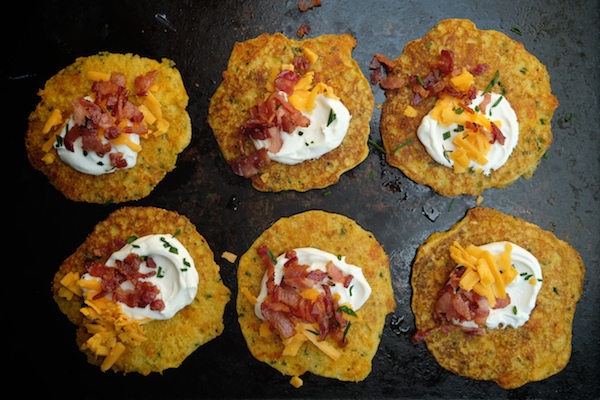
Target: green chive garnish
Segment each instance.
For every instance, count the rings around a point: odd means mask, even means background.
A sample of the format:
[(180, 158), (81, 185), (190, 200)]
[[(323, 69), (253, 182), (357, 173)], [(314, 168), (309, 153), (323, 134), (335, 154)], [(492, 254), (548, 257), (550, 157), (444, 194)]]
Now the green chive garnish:
[(412, 141), (412, 139), (409, 139), (403, 143), (399, 144), (396, 148), (393, 149), (391, 153), (392, 155), (403, 147), (411, 143)]
[(499, 71), (497, 70), (493, 79), (492, 79), (487, 87), (482, 94), (485, 94), (491, 91), (494, 86), (495, 86), (499, 79), (499, 75), (500, 75)]

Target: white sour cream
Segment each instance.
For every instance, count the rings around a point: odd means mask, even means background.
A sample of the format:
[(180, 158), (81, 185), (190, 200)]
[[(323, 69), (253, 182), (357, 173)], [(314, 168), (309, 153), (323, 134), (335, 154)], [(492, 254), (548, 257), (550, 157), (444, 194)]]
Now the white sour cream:
[[(123, 154), (123, 158), (127, 161), (127, 166), (120, 169), (126, 169), (131, 168), (136, 165), (138, 153), (134, 151), (126, 145), (115, 145), (111, 143), (111, 151), (105, 154), (101, 157), (95, 152), (84, 152), (82, 148), (82, 138), (80, 137), (74, 141), (74, 151), (70, 151), (63, 145), (58, 146), (58, 142), (54, 142), (54, 147), (62, 161), (69, 165), (76, 170), (82, 173), (90, 175), (100, 175), (115, 172), (117, 169), (111, 166), (110, 159), (110, 154), (120, 152)], [(75, 123), (72, 117), (62, 130), (60, 136), (64, 139), (68, 131)], [(139, 144), (140, 140), (139, 135), (135, 134), (128, 134), (130, 140), (134, 143)], [(110, 143), (103, 136), (101, 139), (103, 143)]]
[[(364, 276), (361, 268), (351, 264), (347, 264), (344, 257), (339, 258), (333, 254), (314, 248), (299, 248), (295, 250), (299, 265), (308, 265), (308, 271), (320, 270), (325, 272), (329, 261), (333, 262), (345, 275), (353, 275), (353, 278), (348, 288), (338, 283), (329, 287), (332, 295), (338, 294), (341, 298), (337, 301), (341, 305), (348, 305), (352, 310), (356, 311), (362, 307), (371, 295), (371, 288)], [(261, 305), (266, 296), (268, 291), (266, 286), (267, 278), (266, 272), (261, 283), (261, 291), (257, 299), (255, 306), (255, 313), (259, 318), (264, 319), (261, 310)], [(277, 262), (275, 266), (275, 276), (274, 280), (276, 285), (280, 284), (283, 278), (283, 271), (284, 265), (288, 260), (284, 253), (277, 258)], [(329, 279), (325, 277), (324, 281), (317, 283), (313, 288), (323, 292), (321, 285), (326, 283)]]
[[(501, 121), (500, 129), (506, 138), (504, 145), (500, 145), (497, 141), (491, 145), (489, 152), (486, 156), (488, 163), (482, 165), (472, 160), (468, 166), (476, 170), (481, 169), (485, 175), (489, 175), (492, 170), (496, 170), (505, 164), (517, 144), (519, 135), (519, 128), (516, 114), (507, 99), (499, 94), (491, 93), (491, 100), (486, 109), (485, 116), (491, 121)], [(429, 155), (437, 162), (449, 168), (453, 168), (453, 161), (447, 155), (457, 147), (452, 142), (454, 137), (465, 132), (457, 132), (458, 124), (454, 123), (449, 126), (443, 126), (428, 113), (422, 120), (417, 132), (417, 136), (426, 149)], [(484, 97), (481, 91), (469, 107), (473, 109), (483, 101)], [(444, 140), (444, 134), (450, 131), (450, 136)]]
[[(311, 121), (309, 127), (298, 127), (291, 133), (282, 131), (281, 135), (283, 142), (281, 149), (276, 153), (268, 152), (270, 159), (285, 164), (294, 165), (310, 159), (316, 159), (338, 147), (344, 139), (348, 129), (351, 117), (350, 113), (341, 101), (330, 98), (322, 94), (316, 95), (315, 106), (311, 113), (302, 112)], [(261, 140), (253, 139), (253, 143), (257, 149), (270, 147), (270, 139)], [(328, 124), (330, 113), (336, 118)]]
[[(529, 320), (531, 313), (535, 306), (537, 297), (542, 285), (542, 274), (541, 267), (537, 259), (528, 251), (513, 243), (509, 243), (512, 245), (511, 258), (512, 265), (516, 268), (519, 273), (510, 284), (506, 286), (506, 292), (510, 297), (510, 304), (503, 308), (491, 309), (486, 321), (486, 328), (491, 329), (499, 328), (503, 329), (509, 326), (517, 328), (523, 325)], [(505, 250), (505, 246), (508, 242), (495, 242), (480, 246), (481, 249), (486, 250), (492, 254), (498, 256)], [(468, 321), (459, 324), (466, 327), (478, 327), (473, 321)]]
[[(156, 268), (149, 268), (144, 260), (140, 266), (139, 273), (158, 272), (154, 276), (141, 279), (158, 287), (159, 292), (156, 298), (162, 300), (165, 305), (165, 309), (161, 311), (152, 311), (149, 305), (144, 308), (136, 307), (131, 307), (119, 302), (124, 314), (135, 320), (151, 319), (156, 320), (164, 320), (172, 318), (177, 312), (192, 302), (196, 295), (198, 289), (199, 277), (192, 258), (188, 251), (176, 238), (169, 234), (153, 234), (136, 239), (111, 255), (105, 264), (113, 268), (118, 260), (124, 260), (129, 254), (134, 253), (141, 257), (146, 256), (153, 259), (157, 266)], [(130, 289), (134, 286), (130, 281), (126, 281), (121, 284), (122, 289)], [(87, 273), (82, 276), (83, 279), (99, 279)], [(109, 293), (108, 298), (113, 298)]]

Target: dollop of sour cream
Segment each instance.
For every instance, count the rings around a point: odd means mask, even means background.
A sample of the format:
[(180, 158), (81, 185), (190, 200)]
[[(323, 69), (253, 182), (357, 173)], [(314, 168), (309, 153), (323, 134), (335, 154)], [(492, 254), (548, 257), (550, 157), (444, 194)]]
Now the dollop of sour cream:
[[(278, 153), (268, 152), (270, 159), (284, 164), (293, 165), (312, 159), (316, 159), (338, 147), (344, 139), (348, 130), (351, 117), (349, 111), (340, 100), (333, 99), (323, 94), (318, 94), (315, 100), (315, 107), (311, 113), (303, 111), (304, 115), (310, 119), (310, 125), (306, 127), (298, 127), (292, 132), (281, 132), (283, 144)], [(270, 139), (259, 140), (252, 138), (255, 148), (268, 148), (270, 144)]]
[[(110, 154), (120, 152), (127, 163), (126, 167), (119, 169), (126, 169), (134, 167), (137, 161), (137, 157), (138, 153), (125, 144), (117, 145), (111, 143), (111, 151), (100, 156), (95, 152), (88, 152), (83, 150), (82, 145), (82, 138), (80, 137), (74, 141), (73, 151), (68, 150), (65, 146), (55, 142), (54, 147), (61, 160), (79, 172), (90, 175), (100, 175), (114, 172), (117, 169), (111, 166), (110, 158)], [(65, 126), (60, 133), (60, 137), (64, 139), (69, 129), (76, 124), (71, 117), (69, 121)], [(140, 144), (140, 138), (138, 134), (130, 133), (129, 136), (130, 141), (136, 144)], [(107, 139), (101, 137), (102, 143), (110, 143)]]
[[(529, 319), (532, 311), (536, 304), (537, 297), (542, 285), (542, 272), (541, 267), (537, 259), (528, 251), (513, 243), (509, 243), (512, 245), (511, 258), (512, 265), (516, 268), (519, 273), (511, 283), (505, 287), (506, 292), (510, 297), (510, 303), (506, 307), (494, 309), (490, 309), (490, 312), (486, 320), (486, 328), (491, 329), (499, 328), (503, 329), (509, 326), (517, 328), (525, 324)], [(495, 242), (479, 246), (480, 249), (486, 250), (493, 255), (499, 256), (505, 249), (507, 242)], [(459, 325), (469, 327), (478, 327), (473, 321), (467, 321)]]
[[(313, 271), (318, 270), (326, 272), (326, 265), (331, 261), (346, 275), (353, 274), (353, 278), (348, 288), (338, 283), (332, 286), (329, 286), (332, 296), (337, 295), (341, 296), (337, 302), (341, 305), (348, 305), (352, 310), (356, 311), (362, 307), (371, 295), (372, 290), (369, 284), (365, 278), (360, 267), (345, 262), (345, 257), (339, 257), (327, 252), (314, 248), (299, 248), (294, 250), (298, 259), (298, 263), (302, 265), (308, 265), (308, 271)], [(261, 290), (255, 305), (255, 313), (259, 318), (264, 320), (261, 310), (261, 305), (268, 292), (266, 285), (267, 279), (267, 274), (265, 273), (261, 285)], [(288, 260), (284, 253), (278, 257), (275, 266), (275, 275), (274, 280), (276, 285), (280, 285), (283, 278), (283, 271), (284, 265)], [(316, 283), (312, 288), (324, 292), (321, 285), (327, 283), (328, 277), (324, 281)]]
[[(138, 238), (112, 254), (104, 265), (114, 268), (117, 260), (124, 260), (129, 254), (134, 253), (143, 258), (152, 258), (156, 264), (157, 268), (149, 268), (144, 260), (140, 266), (139, 273), (157, 272), (154, 276), (140, 279), (154, 285), (160, 290), (156, 298), (164, 301), (165, 307), (162, 311), (151, 310), (149, 305), (143, 308), (139, 307), (131, 307), (119, 302), (123, 313), (135, 320), (164, 320), (172, 318), (175, 314), (193, 301), (198, 290), (199, 278), (193, 259), (182, 243), (170, 234), (153, 234)], [(131, 281), (126, 281), (121, 284), (122, 289), (133, 289)], [(87, 273), (82, 276), (82, 279), (100, 279)], [(108, 294), (107, 298), (112, 298), (112, 294)]]
[[(475, 170), (481, 169), (485, 175), (489, 175), (492, 170), (497, 170), (505, 164), (517, 144), (519, 135), (519, 128), (516, 114), (509, 102), (504, 96), (496, 93), (491, 93), (491, 100), (484, 115), (491, 121), (500, 121), (500, 129), (505, 137), (505, 142), (502, 146), (498, 141), (491, 145), (489, 152), (486, 156), (488, 162), (483, 165), (471, 160), (469, 167)], [(447, 155), (456, 148), (452, 141), (456, 135), (464, 135), (458, 124), (454, 123), (449, 126), (442, 125), (435, 119), (431, 117), (431, 111), (422, 120), (417, 132), (418, 137), (428, 153), (436, 162), (449, 168), (453, 168), (453, 162)], [(475, 111), (481, 103), (485, 97), (480, 91), (469, 107)]]

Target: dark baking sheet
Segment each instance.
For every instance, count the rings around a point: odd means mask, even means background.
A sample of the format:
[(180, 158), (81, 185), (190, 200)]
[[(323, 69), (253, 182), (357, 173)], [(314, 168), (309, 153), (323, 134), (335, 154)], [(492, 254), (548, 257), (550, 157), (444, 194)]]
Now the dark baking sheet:
[[(72, 398), (102, 397), (165, 398), (333, 397), (338, 398), (598, 398), (600, 377), (599, 198), (599, 95), (599, 1), (503, 1), (322, 1), (322, 6), (301, 14), (295, 1), (47, 1), (34, 5), (21, 2), (4, 11), (3, 35), (2, 96), (8, 129), (3, 132), (8, 160), (3, 176), (5, 251), (4, 284), (4, 347), (8, 349), (8, 393), (62, 395)], [(293, 36), (302, 22), (311, 25), (310, 35), (350, 32), (359, 42), (353, 53), (366, 76), (373, 53), (382, 53), (396, 59), (407, 42), (421, 36), (443, 18), (469, 18), (481, 29), (496, 29), (521, 42), (549, 68), (553, 91), (561, 102), (552, 121), (554, 142), (531, 181), (522, 179), (504, 190), (486, 190), (483, 204), (535, 223), (573, 245), (581, 253), (587, 269), (583, 295), (574, 317), (572, 358), (566, 368), (555, 376), (507, 392), (494, 383), (470, 380), (447, 372), (438, 365), (424, 346), (410, 343), (415, 324), (410, 307), (410, 267), (418, 245), (433, 232), (447, 230), (475, 205), (474, 197), (445, 198), (406, 179), (401, 172), (387, 165), (375, 148), (360, 166), (343, 175), (339, 183), (323, 190), (271, 194), (254, 191), (249, 182), (234, 175), (224, 161), (206, 121), (209, 99), (221, 80), (233, 44), (269, 31)], [(88, 364), (74, 342), (75, 330), (51, 299), (50, 282), (61, 262), (73, 252), (97, 223), (118, 207), (69, 202), (28, 164), (23, 142), (28, 116), (38, 101), (36, 93), (47, 79), (78, 57), (103, 51), (130, 52), (153, 58), (169, 57), (178, 64), (190, 97), (189, 111), (193, 124), (193, 141), (181, 156), (177, 167), (147, 198), (131, 204), (165, 207), (189, 216), (212, 247), (225, 283), (235, 293), (225, 312), (225, 333), (196, 351), (178, 368), (147, 377), (104, 373)], [(388, 319), (370, 377), (359, 383), (346, 383), (305, 374), (303, 388), (293, 389), (285, 376), (250, 356), (240, 332), (235, 312), (236, 266), (219, 257), (224, 250), (241, 255), (264, 229), (281, 217), (317, 208), (346, 215), (377, 236), (390, 257), (397, 309)], [(380, 109), (374, 108), (370, 137), (378, 143)], [(378, 105), (385, 100), (382, 89), (372, 87)], [(522, 36), (510, 30), (519, 27)]]

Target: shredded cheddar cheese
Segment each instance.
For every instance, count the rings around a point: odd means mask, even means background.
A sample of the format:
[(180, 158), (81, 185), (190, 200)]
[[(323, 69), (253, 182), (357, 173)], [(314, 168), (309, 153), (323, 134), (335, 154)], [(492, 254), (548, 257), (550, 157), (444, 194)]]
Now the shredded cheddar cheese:
[(290, 380), (290, 384), (296, 388), (300, 388), (303, 384), (303, 380), (299, 377), (297, 376), (293, 376)]
[(512, 282), (519, 272), (511, 265), (511, 256), (512, 246), (507, 244), (503, 253), (498, 256), (496, 256), (471, 244), (464, 248), (458, 242), (454, 242), (450, 247), (450, 253), (451, 257), (457, 264), (467, 268), (460, 280), (460, 288), (468, 291), (472, 290), (481, 295), (486, 297), (490, 306), (493, 307), (496, 303), (496, 298), (502, 299), (506, 298), (506, 292), (505, 287)]
[(94, 299), (95, 295), (101, 291), (101, 284), (99, 280), (81, 279), (78, 273), (70, 272), (63, 277), (60, 282), (62, 286), (59, 290), (59, 295), (70, 300), (75, 296), (84, 297), (84, 304), (79, 310), (84, 316), (83, 325), (91, 336), (80, 346), (82, 350), (89, 349), (95, 355), (99, 357), (105, 357), (101, 365), (101, 371), (107, 371), (114, 364), (125, 351), (128, 346), (138, 346), (146, 339), (138, 321), (131, 320), (128, 316), (123, 313), (120, 305), (105, 297)]

